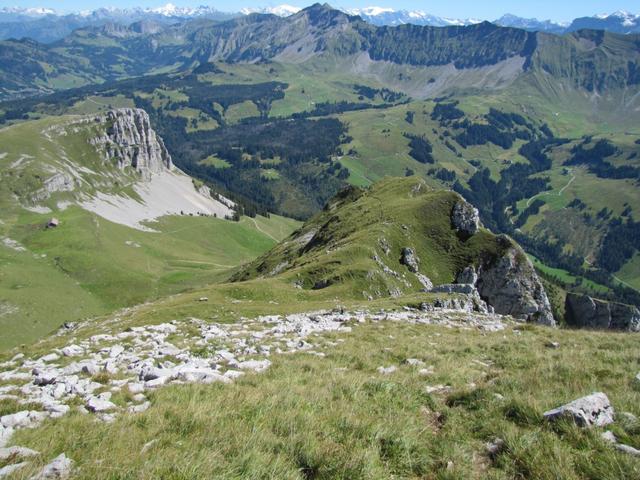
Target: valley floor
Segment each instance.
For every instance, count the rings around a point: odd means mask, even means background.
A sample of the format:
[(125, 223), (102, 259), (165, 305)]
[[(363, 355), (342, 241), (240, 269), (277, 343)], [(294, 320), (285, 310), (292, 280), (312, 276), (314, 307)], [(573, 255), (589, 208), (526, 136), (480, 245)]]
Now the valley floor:
[[(549, 424), (542, 412), (598, 390), (607, 393), (616, 411), (616, 423), (608, 427), (622, 443), (640, 448), (640, 425), (623, 411), (639, 416), (640, 383), (634, 377), (640, 368), (636, 335), (552, 329), (513, 322), (510, 318), (444, 310), (424, 312), (391, 304), (389, 300), (338, 307), (330, 301), (284, 303), (276, 290), (261, 289), (261, 298), (248, 298), (242, 287), (229, 285), (181, 296), (123, 311), (106, 321), (90, 322), (29, 347), (23, 356), (2, 365), (0, 417), (26, 410), (43, 411), (39, 400), (68, 407), (67, 413), (41, 421), (36, 413), (29, 414), (34, 428), (18, 428), (8, 441), (40, 452), (11, 478), (28, 478), (61, 452), (74, 461), (74, 478), (294, 478), (481, 478), (616, 479), (640, 477), (640, 460), (615, 449), (600, 437), (603, 429), (584, 430), (568, 423)], [(505, 446), (492, 454), (487, 453), (487, 444), (500, 438)], [(296, 314), (318, 308), (327, 308), (323, 314)], [(0, 468), (19, 460), (0, 460)]]

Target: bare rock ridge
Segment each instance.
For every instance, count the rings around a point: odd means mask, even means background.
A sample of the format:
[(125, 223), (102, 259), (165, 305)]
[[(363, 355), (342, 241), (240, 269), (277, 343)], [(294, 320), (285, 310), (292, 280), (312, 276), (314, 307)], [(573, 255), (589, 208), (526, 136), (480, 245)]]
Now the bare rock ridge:
[(162, 140), (151, 127), (149, 116), (145, 110), (134, 108), (123, 108), (109, 111), (102, 115), (95, 117), (96, 122), (107, 124), (106, 132), (92, 141), (94, 145), (103, 147), (107, 158), (116, 160), (120, 169), (131, 167), (141, 174), (144, 179), (149, 179), (153, 174), (162, 172), (171, 169), (173, 165), (171, 157)]
[(530, 261), (522, 249), (507, 237), (500, 235), (497, 240), (507, 245), (507, 249), (503, 256), (493, 262), (483, 265), (479, 268), (476, 286), (481, 297), (500, 314), (506, 314), (532, 322), (550, 326), (556, 325), (546, 292)]
[(566, 320), (569, 325), (576, 327), (617, 330), (636, 332), (640, 332), (640, 311), (636, 307), (623, 304), (595, 299), (586, 295), (572, 293), (568, 293), (565, 301), (566, 311)]
[[(556, 324), (546, 292), (533, 267), (523, 250), (508, 237), (501, 234), (495, 238), (504, 253), (499, 258), (482, 262), (476, 270), (472, 264), (459, 273), (455, 284), (436, 287), (434, 291), (439, 292), (471, 294), (480, 298), (497, 313), (509, 315), (531, 322), (552, 326)], [(451, 214), (452, 225), (461, 236), (470, 237), (477, 233), (480, 227), (478, 210), (466, 201), (457, 202)]]

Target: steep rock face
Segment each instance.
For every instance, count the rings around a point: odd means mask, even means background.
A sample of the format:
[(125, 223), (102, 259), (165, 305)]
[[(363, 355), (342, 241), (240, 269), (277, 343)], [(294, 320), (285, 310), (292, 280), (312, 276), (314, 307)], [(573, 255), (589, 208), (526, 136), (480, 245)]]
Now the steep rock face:
[(640, 331), (640, 312), (637, 308), (633, 306), (610, 302), (594, 299), (586, 295), (568, 293), (566, 299), (566, 320), (569, 325), (576, 327), (599, 329), (606, 329), (630, 331), (636, 332)]
[(504, 236), (499, 236), (500, 241), (508, 246), (504, 254), (499, 258), (480, 266), (478, 273), (478, 277), (476, 286), (481, 297), (490, 305), (494, 307), (496, 313), (506, 314), (532, 322), (550, 326), (556, 325), (551, 309), (550, 303), (543, 286), (535, 271), (533, 266), (523, 251)]
[(462, 201), (457, 202), (453, 209), (451, 216), (452, 225), (458, 232), (465, 236), (471, 236), (475, 234), (480, 227), (479, 211), (466, 201), (460, 200)]
[(130, 166), (141, 174), (143, 178), (148, 179), (155, 173), (160, 173), (173, 167), (171, 157), (162, 140), (151, 127), (148, 114), (142, 109), (123, 108), (108, 111), (106, 114), (96, 117), (97, 122), (106, 124), (106, 131), (103, 135), (92, 140), (93, 144), (103, 147), (107, 158), (116, 160), (120, 169)]

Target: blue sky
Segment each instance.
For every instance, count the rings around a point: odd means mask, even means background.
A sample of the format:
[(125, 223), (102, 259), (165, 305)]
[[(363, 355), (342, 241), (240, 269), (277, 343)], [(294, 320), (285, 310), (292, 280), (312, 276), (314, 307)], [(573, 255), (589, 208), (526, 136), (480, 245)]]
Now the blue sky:
[[(395, 0), (336, 0), (329, 3), (335, 6), (350, 7), (380, 6), (398, 9), (419, 9), (436, 15), (460, 18), (472, 17), (492, 20), (506, 13), (512, 13), (520, 16), (563, 21), (578, 17), (619, 10), (625, 10), (635, 13), (640, 13), (640, 5), (637, 0), (537, 0), (533, 1), (517, 0)], [(236, 11), (243, 7), (252, 7), (273, 6), (284, 3), (302, 7), (312, 4), (313, 0), (307, 1), (285, 0), (281, 1), (257, 0), (142, 0), (138, 1), (122, 0), (0, 0), (0, 7), (20, 6), (27, 7), (43, 6), (65, 11), (72, 11), (97, 8), (106, 6), (129, 7), (133, 5), (147, 7), (157, 7), (170, 2), (179, 6), (211, 5), (222, 11)]]

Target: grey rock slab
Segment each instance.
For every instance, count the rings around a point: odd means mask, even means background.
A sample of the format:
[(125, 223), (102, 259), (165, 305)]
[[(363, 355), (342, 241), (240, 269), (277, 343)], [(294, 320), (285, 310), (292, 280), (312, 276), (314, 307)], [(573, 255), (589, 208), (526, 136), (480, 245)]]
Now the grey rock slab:
[(46, 480), (55, 479), (60, 480), (68, 478), (72, 471), (74, 462), (63, 453), (57, 457), (43, 468), (39, 473), (29, 479), (32, 480)]
[(32, 373), (35, 375), (33, 382), (36, 385), (40, 386), (49, 385), (55, 383), (58, 378), (61, 374), (56, 370), (48, 370), (34, 369)]
[(397, 367), (396, 366), (392, 366), (386, 367), (381, 366), (377, 368), (377, 372), (383, 375), (388, 375), (394, 373), (397, 369)]
[(168, 376), (164, 376), (162, 377), (157, 378), (145, 382), (144, 385), (146, 389), (152, 389), (160, 387), (168, 383), (171, 379), (172, 378)]
[(571, 418), (579, 427), (605, 426), (614, 422), (614, 410), (606, 394), (601, 392), (597, 392), (573, 401), (565, 405), (544, 413), (544, 418), (548, 420), (553, 421), (563, 418)]
[(0, 448), (0, 461), (5, 461), (10, 458), (25, 458), (33, 456), (39, 455), (39, 452), (25, 447), (17, 446), (12, 446), (10, 447)]
[(194, 369), (192, 370), (184, 370), (177, 373), (175, 378), (178, 380), (191, 383), (201, 383), (206, 384), (220, 382), (228, 383), (230, 380), (226, 377), (215, 371), (211, 370), (198, 370)]
[(12, 474), (25, 467), (30, 463), (26, 462), (22, 462), (20, 463), (14, 464), (3, 466), (5, 467), (0, 468), (0, 478), (3, 478)]
[(436, 385), (434, 386), (426, 386), (425, 390), (427, 394), (438, 393), (445, 393), (451, 391), (451, 387), (447, 385)]
[(152, 404), (148, 401), (138, 405), (133, 405), (128, 407), (128, 412), (131, 413), (141, 413), (147, 410), (151, 405)]
[(257, 372), (261, 372), (269, 368), (271, 364), (270, 360), (264, 359), (266, 360), (251, 360), (238, 363), (237, 368), (240, 368), (242, 370), (253, 370)]
[(615, 446), (616, 449), (622, 452), (633, 456), (640, 457), (640, 450), (637, 449), (633, 447), (623, 444), (618, 443)]
[(132, 396), (132, 400), (138, 403), (144, 402), (147, 398), (144, 394), (140, 393), (139, 393)]
[(116, 405), (109, 401), (96, 397), (91, 397), (86, 401), (85, 407), (90, 411), (95, 413), (111, 411), (117, 409)]
[(129, 383), (127, 387), (130, 393), (135, 394), (139, 394), (143, 393), (145, 389), (143, 384), (141, 383)]
[(52, 362), (57, 360), (61, 357), (58, 354), (54, 353), (50, 353), (40, 358), (39, 361), (44, 362)]
[(19, 381), (30, 380), (32, 377), (32, 375), (26, 372), (18, 371), (15, 370), (11, 371), (0, 372), (0, 380), (5, 381), (12, 381), (14, 380)]
[(66, 357), (70, 357), (79, 356), (83, 354), (84, 354), (84, 348), (81, 347), (77, 345), (70, 345), (65, 347), (61, 350), (63, 355)]
[(225, 377), (230, 379), (233, 380), (242, 376), (246, 372), (235, 370), (227, 370), (224, 374)]
[(122, 354), (125, 350), (125, 347), (121, 345), (115, 345), (110, 348), (109, 353), (109, 357), (112, 358), (116, 358)]
[(416, 358), (408, 358), (403, 362), (407, 364), (407, 365), (411, 365), (412, 367), (416, 367), (424, 365), (424, 363), (423, 361)]
[(25, 428), (40, 422), (46, 415), (42, 412), (24, 410), (13, 414), (6, 415), (0, 418), (0, 424), (5, 428)]
[(5, 447), (10, 440), (12, 435), (13, 435), (14, 429), (10, 427), (5, 427), (1, 425), (0, 426), (0, 447)]

